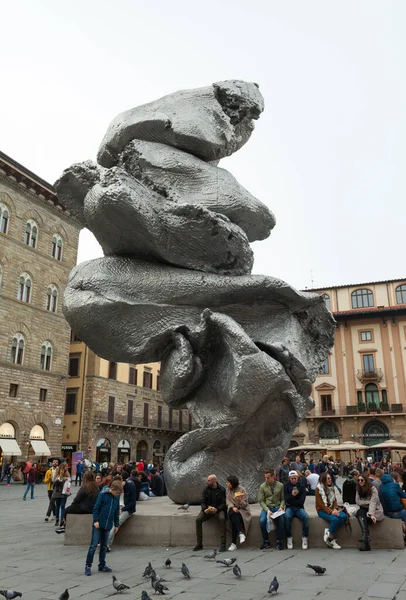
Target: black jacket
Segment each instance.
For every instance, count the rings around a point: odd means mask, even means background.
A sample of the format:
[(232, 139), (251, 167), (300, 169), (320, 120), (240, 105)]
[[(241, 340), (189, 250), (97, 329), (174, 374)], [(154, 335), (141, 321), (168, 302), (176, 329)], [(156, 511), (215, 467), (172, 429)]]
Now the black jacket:
[(203, 511), (207, 509), (210, 505), (220, 511), (226, 511), (226, 492), (224, 487), (217, 483), (217, 487), (215, 488), (208, 486), (204, 489), (201, 503), (201, 507)]
[(342, 499), (343, 503), (356, 504), (356, 491), (357, 483), (355, 479), (351, 478), (344, 481), (342, 487)]
[[(284, 494), (286, 506), (290, 506), (300, 508), (304, 508), (304, 505), (306, 497), (306, 486), (303, 482), (301, 477), (298, 481), (296, 485), (294, 486), (289, 480), (284, 487)], [(292, 491), (294, 487), (298, 489), (299, 493), (295, 496), (292, 495)]]
[(92, 513), (95, 504), (98, 496), (98, 493), (93, 494), (89, 494), (85, 491), (83, 487), (80, 487), (71, 505), (77, 505), (86, 513)]
[(156, 474), (151, 477), (150, 486), (150, 488), (152, 492), (156, 496), (163, 496), (164, 494), (164, 482), (160, 474)]
[(124, 497), (124, 507), (122, 508), (122, 512), (127, 512), (132, 515), (136, 510), (136, 489), (135, 485), (131, 479), (132, 478), (128, 478), (125, 482), (123, 487)]
[(140, 480), (139, 477), (130, 475), (129, 480), (133, 482), (135, 486), (136, 490), (136, 501), (140, 500), (139, 499), (139, 495), (141, 490), (141, 485), (142, 485)]

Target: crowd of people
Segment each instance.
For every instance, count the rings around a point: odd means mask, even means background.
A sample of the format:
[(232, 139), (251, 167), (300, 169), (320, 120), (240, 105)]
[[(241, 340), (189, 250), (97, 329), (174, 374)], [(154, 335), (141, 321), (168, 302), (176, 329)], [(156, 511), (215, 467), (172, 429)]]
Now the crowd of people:
[[(307, 496), (314, 496), (316, 512), (329, 526), (324, 529), (323, 540), (327, 546), (336, 550), (342, 549), (337, 540), (337, 533), (342, 527), (351, 528), (350, 518), (354, 517), (358, 522), (361, 532), (359, 551), (371, 551), (370, 527), (387, 517), (401, 520), (406, 544), (406, 455), (400, 465), (392, 465), (390, 460), (385, 458), (378, 463), (360, 459), (355, 464), (338, 461), (327, 455), (315, 461), (311, 458), (308, 463), (298, 455), (295, 460), (283, 459), (277, 469), (269, 469), (264, 472), (264, 482), (259, 486), (258, 499), (261, 509), (259, 524), (262, 536), (261, 550), (270, 547), (269, 532), (276, 530), (276, 548), (283, 551), (285, 538), (287, 549), (293, 549), (292, 522), (295, 517), (302, 523), (301, 548), (307, 551), (310, 521), (305, 505)], [(194, 551), (203, 550), (203, 523), (215, 516), (220, 526), (220, 552), (226, 551), (226, 524), (230, 522), (232, 533), (232, 540), (228, 550), (234, 552), (237, 548), (237, 536), (241, 545), (245, 541), (251, 518), (247, 494), (235, 476), (228, 477), (225, 488), (217, 481), (217, 477), (213, 474), (208, 477), (202, 496), (201, 510), (196, 519), (196, 544)], [(345, 480), (341, 491), (337, 481), (338, 476), (344, 476)]]
[[(296, 517), (302, 524), (301, 548), (308, 550), (310, 519), (305, 507), (306, 498), (313, 495), (317, 514), (328, 526), (324, 529), (323, 538), (325, 544), (332, 549), (341, 549), (336, 536), (342, 527), (349, 527), (350, 517), (357, 518), (361, 532), (359, 551), (371, 551), (370, 527), (387, 517), (401, 520), (406, 541), (406, 455), (400, 464), (394, 465), (387, 459), (374, 463), (360, 459), (354, 463), (344, 463), (326, 455), (319, 459), (306, 461), (299, 455), (293, 460), (283, 459), (277, 469), (265, 469), (263, 482), (258, 488), (258, 502), (261, 508), (259, 523), (262, 539), (260, 550), (270, 548), (270, 533), (276, 530), (276, 549), (293, 549), (292, 521)], [(100, 544), (99, 571), (111, 572), (106, 563), (106, 554), (111, 550), (117, 530), (135, 513), (137, 501), (165, 495), (166, 489), (163, 470), (151, 461), (147, 464), (143, 461), (124, 464), (103, 463), (99, 464), (84, 460), (77, 464), (75, 482), (71, 480), (70, 465), (55, 458), (42, 479), (47, 486), (49, 503), (45, 517), (46, 522), (55, 521), (56, 533), (63, 534), (70, 514), (93, 514), (92, 536), (86, 560), (85, 573), (90, 576), (96, 547)], [(251, 522), (251, 512), (247, 492), (234, 474), (228, 477), (223, 488), (215, 474), (210, 474), (203, 491), (200, 511), (196, 519), (196, 551), (203, 550), (203, 523), (215, 517), (220, 527), (220, 552), (226, 551), (227, 523), (231, 530), (231, 542), (227, 551), (236, 551), (238, 545), (244, 544)], [(25, 488), (22, 500), (35, 499), (35, 490), (37, 469), (35, 463), (26, 462), (18, 466), (24, 477)], [(13, 472), (6, 463), (2, 480), (6, 477), (8, 484)], [(71, 496), (73, 485), (80, 488), (69, 507), (66, 500)], [(338, 475), (345, 478), (341, 491), (337, 482)], [(122, 494), (124, 502), (120, 509), (119, 501)]]

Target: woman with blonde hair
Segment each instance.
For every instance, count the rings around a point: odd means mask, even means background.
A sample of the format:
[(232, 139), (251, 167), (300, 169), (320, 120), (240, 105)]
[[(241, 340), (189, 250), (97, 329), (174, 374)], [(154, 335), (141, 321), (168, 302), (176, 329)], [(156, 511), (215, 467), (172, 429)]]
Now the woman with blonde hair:
[(228, 550), (233, 551), (237, 550), (237, 536), (238, 534), (240, 544), (244, 543), (245, 541), (251, 519), (251, 514), (249, 505), (247, 492), (243, 487), (239, 485), (239, 481), (237, 477), (233, 476), (228, 476), (226, 483), (226, 501), (228, 517), (231, 523), (232, 531), (232, 542)]
[(61, 463), (57, 469), (55, 475), (53, 492), (52, 497), (55, 503), (56, 517), (55, 526), (59, 525), (63, 527), (65, 523), (64, 519), (66, 502), (70, 492), (71, 482), (67, 463)]

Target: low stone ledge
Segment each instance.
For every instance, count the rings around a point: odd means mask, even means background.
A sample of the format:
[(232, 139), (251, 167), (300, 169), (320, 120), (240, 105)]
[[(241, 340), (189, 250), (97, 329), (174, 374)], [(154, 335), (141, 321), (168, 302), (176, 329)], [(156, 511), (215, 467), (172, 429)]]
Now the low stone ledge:
[[(120, 529), (115, 540), (115, 544), (129, 546), (164, 546), (168, 547), (187, 546), (193, 547), (196, 543), (195, 522), (197, 510), (190, 512), (173, 514), (173, 503), (171, 511), (165, 510), (159, 511), (157, 506), (152, 510), (137, 506), (137, 512)], [(404, 548), (401, 520), (385, 518), (384, 521), (371, 526), (371, 544), (373, 549), (400, 549)], [(65, 545), (88, 545), (91, 539), (92, 515), (80, 515), (68, 514), (65, 538)], [(324, 529), (329, 525), (316, 515), (310, 515), (309, 548), (326, 548), (323, 538)], [(342, 548), (354, 548), (359, 546), (358, 540), (361, 534), (359, 525), (355, 519), (351, 519), (352, 532), (348, 532), (343, 528), (338, 531), (337, 535), (338, 541)], [(204, 547), (211, 548), (218, 546), (220, 537), (217, 523), (214, 519), (203, 524)], [(253, 511), (252, 521), (245, 544), (249, 547), (259, 547), (262, 540), (259, 525), (259, 510)], [(292, 524), (292, 532), (294, 540), (294, 548), (301, 548), (301, 523), (295, 518)], [(276, 543), (275, 532), (271, 532), (270, 537), (271, 546), (275, 547)], [(227, 542), (231, 543), (231, 532), (227, 533)]]

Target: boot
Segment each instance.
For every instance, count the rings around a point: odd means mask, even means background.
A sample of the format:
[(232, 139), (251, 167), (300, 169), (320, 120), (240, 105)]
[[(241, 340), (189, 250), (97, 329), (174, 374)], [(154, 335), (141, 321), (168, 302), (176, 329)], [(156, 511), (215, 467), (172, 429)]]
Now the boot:
[(370, 543), (369, 528), (368, 522), (366, 517), (362, 515), (363, 516), (357, 516), (357, 519), (359, 523), (362, 533), (362, 543), (361, 547), (357, 548), (361, 551), (370, 551), (371, 549)]

